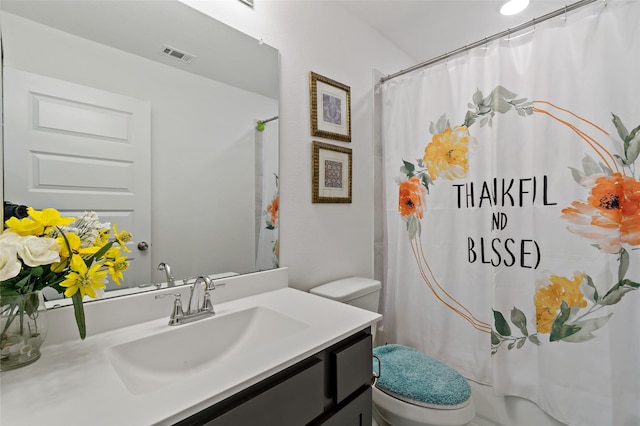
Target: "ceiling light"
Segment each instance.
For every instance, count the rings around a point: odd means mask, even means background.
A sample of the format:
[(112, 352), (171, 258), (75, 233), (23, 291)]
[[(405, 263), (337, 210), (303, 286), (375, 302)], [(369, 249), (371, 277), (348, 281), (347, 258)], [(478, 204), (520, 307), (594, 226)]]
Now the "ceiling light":
[(529, 0), (509, 0), (501, 7), (500, 12), (503, 15), (513, 15), (518, 13), (524, 10), (529, 4)]

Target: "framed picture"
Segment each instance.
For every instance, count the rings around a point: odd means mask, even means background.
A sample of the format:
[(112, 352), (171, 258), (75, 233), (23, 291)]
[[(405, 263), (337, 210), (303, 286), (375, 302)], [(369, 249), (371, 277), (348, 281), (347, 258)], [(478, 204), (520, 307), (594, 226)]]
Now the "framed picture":
[(341, 147), (319, 142), (313, 140), (312, 147), (312, 162), (313, 166), (312, 183), (312, 203), (352, 203), (352, 149)]
[(351, 142), (350, 88), (350, 87), (310, 71), (311, 135), (347, 142)]

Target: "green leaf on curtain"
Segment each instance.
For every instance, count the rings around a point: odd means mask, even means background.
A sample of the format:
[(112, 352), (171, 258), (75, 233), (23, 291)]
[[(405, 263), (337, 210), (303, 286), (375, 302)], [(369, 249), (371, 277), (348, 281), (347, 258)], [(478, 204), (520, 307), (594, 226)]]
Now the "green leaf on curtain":
[(514, 345), (515, 347), (516, 342), (514, 341), (510, 343), (509, 342), (508, 349), (509, 350), (513, 349)]
[(470, 111), (467, 111), (463, 125), (464, 126), (468, 128), (474, 123), (475, 123), (477, 116), (474, 112)]
[(505, 98), (505, 97), (500, 94), (496, 88), (492, 94), (491, 106), (493, 111), (504, 114), (511, 110), (511, 106)]
[(402, 160), (404, 165), (401, 167), (400, 171), (405, 174), (409, 177), (412, 177), (414, 174), (415, 166), (411, 163), (407, 161), (403, 160)]
[(522, 347), (525, 343), (526, 342), (526, 338), (520, 338), (522, 339), (518, 339), (516, 347), (518, 349), (522, 348)]
[(494, 90), (493, 92), (504, 98), (509, 100), (514, 99), (517, 95), (504, 87), (500, 85), (498, 85)]
[(618, 161), (619, 164), (623, 166), (629, 166), (630, 164), (623, 158), (619, 155), (618, 154), (614, 154), (614, 156)]
[(579, 331), (569, 336), (562, 338), (562, 340), (567, 342), (576, 343), (587, 341), (592, 339), (596, 336), (592, 334), (592, 332), (604, 326), (608, 321), (613, 314), (613, 312), (603, 317), (595, 318), (576, 322), (574, 325), (580, 327)]
[(528, 336), (527, 326), (527, 322), (525, 314), (520, 310), (515, 307), (513, 307), (511, 311), (511, 321), (521, 332), (524, 336)]
[(499, 335), (492, 330), (491, 333), (491, 341), (492, 345), (499, 345), (501, 341)]
[(447, 118), (445, 113), (438, 120), (435, 124), (431, 121), (430, 128), (430, 132), (433, 134), (438, 134), (443, 132), (448, 128), (450, 127), (450, 123)]
[(407, 231), (409, 235), (409, 240), (413, 240), (415, 237), (421, 233), (421, 226), (420, 221), (415, 215), (411, 215), (408, 217), (407, 224)]
[(629, 255), (627, 251), (623, 248), (620, 253), (619, 259), (618, 280), (621, 281), (623, 280), (628, 270), (629, 266)]
[(612, 173), (611, 169), (601, 162), (599, 162), (599, 165), (601, 169), (607, 176), (611, 176), (612, 174)]
[[(629, 133), (618, 116), (612, 113), (612, 121), (621, 139), (621, 140), (625, 141), (629, 135)], [(625, 151), (626, 149), (626, 144), (625, 146)]]
[(573, 325), (565, 325), (566, 321), (569, 319), (571, 311), (566, 302), (562, 301), (560, 309), (560, 312), (553, 322), (550, 335), (550, 342), (561, 340), (568, 336), (572, 335), (576, 333), (580, 330), (580, 327)]
[(590, 176), (595, 174), (599, 174), (601, 171), (600, 167), (594, 159), (587, 155), (585, 155), (582, 161), (583, 171), (586, 176)]
[(500, 335), (505, 336), (511, 336), (511, 331), (510, 327), (501, 312), (493, 310), (495, 329)]
[(530, 335), (529, 337), (528, 335), (528, 340), (533, 343), (537, 345), (540, 345), (541, 343), (537, 336), (538, 335)]
[(580, 171), (572, 167), (569, 167), (570, 170), (573, 178), (576, 183), (581, 184), (582, 179), (585, 177), (583, 173)]
[(472, 97), (472, 99), (473, 103), (477, 106), (481, 104), (483, 100), (483, 96), (482, 92), (478, 89), (477, 90)]
[(599, 295), (597, 289), (591, 277), (585, 274), (585, 278), (583, 280), (580, 285), (580, 290), (583, 295), (590, 301), (594, 303), (598, 303)]
[(627, 279), (625, 279), (620, 281), (611, 288), (599, 302), (603, 305), (610, 305), (617, 304), (622, 298), (625, 294), (636, 289), (640, 288), (640, 284)]
[(628, 145), (626, 151), (627, 163), (634, 163), (640, 153), (640, 132), (636, 132), (634, 128), (635, 136), (629, 140)]

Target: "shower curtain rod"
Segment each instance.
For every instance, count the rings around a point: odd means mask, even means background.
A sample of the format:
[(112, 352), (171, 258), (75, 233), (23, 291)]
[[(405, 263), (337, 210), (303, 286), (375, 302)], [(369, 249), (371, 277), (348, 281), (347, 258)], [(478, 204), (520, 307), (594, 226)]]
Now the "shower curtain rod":
[[(553, 18), (595, 2), (600, 0), (581, 0), (554, 11), (532, 20), (488, 37), (434, 58), (415, 65), (411, 67), (386, 76), (380, 79), (381, 85), (394, 78), (439, 62), (459, 54), (481, 46), (493, 41), (520, 31), (524, 29), (535, 25), (539, 23)], [(607, 0), (602, 0), (606, 6)]]
[(273, 121), (279, 118), (278, 116), (273, 116), (275, 117), (272, 117), (268, 119), (263, 120), (260, 122), (264, 123), (267, 123), (271, 121)]

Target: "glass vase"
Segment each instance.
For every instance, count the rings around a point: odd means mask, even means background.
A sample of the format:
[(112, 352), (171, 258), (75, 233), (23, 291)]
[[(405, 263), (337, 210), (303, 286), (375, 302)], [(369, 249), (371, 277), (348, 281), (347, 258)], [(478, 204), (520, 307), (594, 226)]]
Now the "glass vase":
[(0, 372), (24, 366), (32, 363), (41, 357), (40, 348), (46, 337), (48, 325), (46, 309), (43, 296), (39, 290), (30, 293), (15, 295), (0, 295), (0, 304), (1, 308), (0, 317)]

